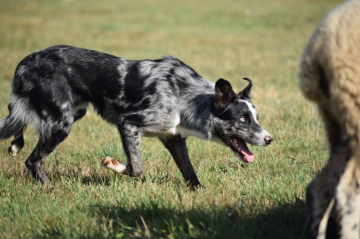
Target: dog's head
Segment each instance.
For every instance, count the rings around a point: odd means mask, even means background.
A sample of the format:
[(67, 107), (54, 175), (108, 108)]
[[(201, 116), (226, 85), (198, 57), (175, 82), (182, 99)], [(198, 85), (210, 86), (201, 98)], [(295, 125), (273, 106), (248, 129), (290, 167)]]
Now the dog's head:
[(251, 95), (252, 81), (248, 78), (242, 78), (249, 82), (248, 86), (239, 93), (237, 95), (233, 90), (229, 82), (223, 79), (218, 80), (215, 85), (215, 97), (214, 101), (215, 111), (214, 125), (218, 135), (223, 143), (230, 147), (240, 160), (248, 163), (253, 162), (254, 156), (248, 148), (245, 142), (258, 146), (266, 146), (270, 144), (273, 139), (258, 123), (259, 115), (251, 100)]

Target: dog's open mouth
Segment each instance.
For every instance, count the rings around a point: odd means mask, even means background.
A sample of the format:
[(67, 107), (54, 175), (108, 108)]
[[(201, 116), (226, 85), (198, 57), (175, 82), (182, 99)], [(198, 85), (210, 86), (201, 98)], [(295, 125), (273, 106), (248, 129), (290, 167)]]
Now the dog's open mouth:
[(248, 148), (246, 144), (243, 139), (237, 138), (230, 138), (230, 148), (232, 149), (239, 159), (246, 163), (250, 163), (254, 161), (254, 155)]

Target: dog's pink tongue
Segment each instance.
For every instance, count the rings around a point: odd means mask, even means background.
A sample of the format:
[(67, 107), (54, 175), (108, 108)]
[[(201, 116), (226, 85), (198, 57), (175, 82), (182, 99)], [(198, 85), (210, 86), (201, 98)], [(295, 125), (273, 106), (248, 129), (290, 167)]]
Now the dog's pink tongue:
[(240, 149), (242, 154), (244, 155), (244, 159), (245, 161), (250, 163), (254, 161), (254, 157), (255, 158), (253, 153), (249, 150), (245, 142), (241, 140), (238, 140), (238, 145)]
[(245, 160), (250, 163), (254, 161), (254, 156), (249, 150), (250, 154), (246, 154), (245, 153), (245, 152), (242, 151), (242, 153), (244, 153), (245, 155)]

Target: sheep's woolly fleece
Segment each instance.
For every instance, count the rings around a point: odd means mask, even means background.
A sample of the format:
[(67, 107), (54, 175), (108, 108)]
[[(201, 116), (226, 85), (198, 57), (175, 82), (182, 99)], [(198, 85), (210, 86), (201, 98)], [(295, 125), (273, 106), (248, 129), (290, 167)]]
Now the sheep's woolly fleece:
[(359, 238), (360, 202), (360, 83), (360, 0), (352, 0), (344, 3), (335, 9), (326, 16), (315, 31), (305, 49), (300, 66), (300, 86), (306, 98), (317, 103), (326, 131), (331, 155), (328, 163), (314, 181), (309, 184), (307, 191), (307, 220), (306, 229), (308, 238), (324, 238), (330, 236), (345, 238)]

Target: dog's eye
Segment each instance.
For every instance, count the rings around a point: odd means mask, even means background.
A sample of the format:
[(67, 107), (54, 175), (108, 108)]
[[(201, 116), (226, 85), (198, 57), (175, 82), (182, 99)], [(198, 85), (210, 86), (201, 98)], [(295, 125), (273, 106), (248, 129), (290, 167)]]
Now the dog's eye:
[(241, 117), (240, 120), (242, 122), (246, 122), (248, 120), (244, 117)]

